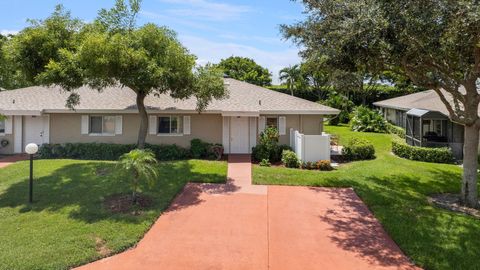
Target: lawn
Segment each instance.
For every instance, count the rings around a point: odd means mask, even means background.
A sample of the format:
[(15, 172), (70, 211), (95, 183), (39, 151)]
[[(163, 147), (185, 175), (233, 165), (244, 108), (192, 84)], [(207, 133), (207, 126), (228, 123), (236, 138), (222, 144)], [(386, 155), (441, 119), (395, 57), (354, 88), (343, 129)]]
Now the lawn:
[(433, 207), (427, 201), (427, 196), (433, 193), (460, 192), (461, 169), (455, 165), (436, 164), (410, 161), (396, 157), (391, 153), (391, 140), (393, 135), (351, 132), (347, 127), (338, 127), (328, 126), (326, 132), (339, 135), (341, 142), (345, 142), (354, 137), (362, 137), (371, 141), (375, 146), (377, 156), (375, 160), (356, 162), (342, 165), (339, 169), (331, 172), (307, 171), (277, 167), (266, 167), (254, 166), (253, 175), (256, 184), (297, 185), (335, 187), (353, 187), (356, 192), (368, 206), (390, 235), (407, 255), (418, 265), (427, 269), (480, 269), (480, 220), (464, 215), (451, 212)]
[(153, 199), (153, 204), (139, 215), (127, 214), (112, 214), (102, 206), (103, 198), (109, 195), (128, 192), (129, 188), (124, 176), (115, 171), (115, 163), (95, 161), (53, 160), (38, 160), (35, 165), (34, 205), (28, 205), (28, 162), (21, 162), (0, 170), (0, 269), (66, 269), (95, 260), (110, 253), (117, 253), (130, 247), (137, 243), (158, 217), (168, 206), (177, 193), (183, 188), (187, 181), (221, 183), (225, 182), (227, 167), (225, 162), (202, 161), (196, 160), (160, 163), (160, 179), (154, 187), (145, 193)]

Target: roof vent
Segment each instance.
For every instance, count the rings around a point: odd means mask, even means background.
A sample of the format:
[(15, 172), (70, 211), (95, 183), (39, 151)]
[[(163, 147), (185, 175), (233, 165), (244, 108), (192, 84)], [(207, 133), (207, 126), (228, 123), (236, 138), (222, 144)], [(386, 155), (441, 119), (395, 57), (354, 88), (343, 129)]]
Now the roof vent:
[(262, 105), (262, 101), (260, 99), (259, 102), (258, 102), (260, 106)]

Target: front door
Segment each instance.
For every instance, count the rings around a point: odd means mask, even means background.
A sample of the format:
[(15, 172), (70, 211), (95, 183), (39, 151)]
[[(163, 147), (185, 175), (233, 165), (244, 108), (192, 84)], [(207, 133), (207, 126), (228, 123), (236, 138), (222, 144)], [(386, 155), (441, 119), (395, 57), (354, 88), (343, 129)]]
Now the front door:
[(235, 154), (249, 154), (249, 117), (231, 117), (230, 126), (230, 153)]
[(49, 142), (48, 133), (49, 124), (48, 121), (48, 116), (24, 116), (24, 146), (30, 143), (34, 143), (38, 145), (41, 145)]

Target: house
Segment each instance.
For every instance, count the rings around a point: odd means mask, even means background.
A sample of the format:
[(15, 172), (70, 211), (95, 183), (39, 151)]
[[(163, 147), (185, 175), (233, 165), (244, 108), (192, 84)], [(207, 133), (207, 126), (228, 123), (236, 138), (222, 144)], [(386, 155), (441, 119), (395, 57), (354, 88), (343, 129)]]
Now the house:
[[(338, 110), (312, 102), (232, 79), (226, 78), (225, 83), (230, 95), (223, 100), (215, 100), (201, 113), (196, 112), (196, 99), (176, 100), (168, 95), (148, 96), (145, 102), (149, 116), (149, 130), (146, 143), (155, 144), (176, 144), (183, 147), (188, 147), (192, 139), (197, 138), (207, 142), (223, 144), (226, 153), (251, 153), (251, 148), (257, 144), (259, 134), (268, 126), (278, 127), (281, 144), (290, 144), (290, 128), (308, 135), (322, 134), (324, 118), (329, 116), (338, 114)], [(8, 117), (0, 122), (0, 142), (10, 142), (6, 147), (0, 147), (0, 154), (22, 153), (25, 145), (33, 142), (39, 145), (47, 143), (59, 144), (68, 143), (103, 143), (132, 144), (136, 143), (140, 123), (135, 103), (136, 99), (135, 93), (127, 88), (113, 87), (107, 88), (100, 92), (84, 86), (76, 91), (81, 96), (80, 104), (72, 111), (64, 106), (69, 94), (57, 87), (50, 88), (37, 86), (20, 89), (0, 92), (0, 113)]]
[(411, 145), (426, 147), (450, 147), (454, 155), (457, 159), (463, 159), (464, 127), (449, 120), (447, 108), (434, 90), (429, 90), (408, 95), (377, 102), (373, 104), (381, 109), (386, 120), (405, 129), (406, 133), (406, 142)]

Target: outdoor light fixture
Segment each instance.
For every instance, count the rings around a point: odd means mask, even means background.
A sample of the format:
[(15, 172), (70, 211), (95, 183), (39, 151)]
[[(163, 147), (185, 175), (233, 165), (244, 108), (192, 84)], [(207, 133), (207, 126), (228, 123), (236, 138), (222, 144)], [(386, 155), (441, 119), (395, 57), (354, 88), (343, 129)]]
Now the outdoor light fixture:
[(33, 161), (34, 153), (35, 155), (38, 151), (38, 145), (34, 143), (29, 143), (25, 148), (25, 152), (30, 155), (30, 172), (29, 191), (29, 203), (32, 203), (33, 201)]

